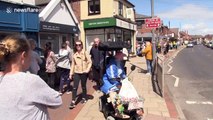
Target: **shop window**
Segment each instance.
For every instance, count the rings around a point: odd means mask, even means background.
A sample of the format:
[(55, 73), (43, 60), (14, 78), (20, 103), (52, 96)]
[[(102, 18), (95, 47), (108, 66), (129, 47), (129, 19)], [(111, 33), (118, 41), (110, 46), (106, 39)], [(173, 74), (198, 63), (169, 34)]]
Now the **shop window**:
[(122, 41), (123, 39), (122, 35), (123, 37), (122, 33), (123, 34), (121, 29), (117, 28), (116, 27), (115, 33), (116, 31), (115, 41)]
[(99, 38), (101, 42), (105, 41), (105, 37), (106, 35), (104, 33), (105, 30), (103, 29), (95, 29), (91, 30), (86, 30), (86, 49), (85, 47), (86, 51), (89, 51), (93, 42), (95, 38)]
[(105, 40), (108, 41), (114, 41), (115, 34), (114, 29), (115, 28), (106, 28), (105, 31)]
[(124, 39), (123, 37), (124, 42), (127, 42), (131, 40), (131, 31), (127, 30), (122, 31), (124, 32), (123, 35)]
[(88, 13), (89, 15), (100, 14), (100, 0), (92, 0), (88, 1)]
[(136, 22), (137, 24), (137, 28), (140, 29), (142, 28), (142, 23), (143, 25), (142, 21), (138, 21)]
[(66, 35), (62, 35), (62, 43), (66, 42), (67, 40), (67, 36)]
[(45, 44), (48, 42), (51, 42), (52, 44), (52, 49), (56, 55), (57, 54), (58, 54), (60, 47), (59, 39), (59, 35), (57, 34), (40, 34), (40, 47), (44, 49), (45, 48)]
[(123, 3), (119, 1), (119, 15), (122, 16), (123, 16)]

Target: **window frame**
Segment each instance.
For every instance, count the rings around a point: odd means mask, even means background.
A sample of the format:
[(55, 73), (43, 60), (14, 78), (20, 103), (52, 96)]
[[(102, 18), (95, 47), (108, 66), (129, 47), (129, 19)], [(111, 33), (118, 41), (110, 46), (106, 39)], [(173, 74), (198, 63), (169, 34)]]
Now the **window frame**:
[(124, 4), (120, 1), (118, 1), (118, 5), (119, 3), (118, 8), (118, 14), (121, 16), (123, 16), (123, 8)]
[[(100, 4), (101, 0), (89, 0), (88, 3), (88, 15), (94, 15), (101, 14), (101, 2)], [(98, 1), (99, 3), (99, 11), (97, 13), (95, 10), (96, 6), (95, 2)], [(95, 9), (91, 12), (93, 13), (90, 13), (90, 4), (91, 2), (94, 8)]]

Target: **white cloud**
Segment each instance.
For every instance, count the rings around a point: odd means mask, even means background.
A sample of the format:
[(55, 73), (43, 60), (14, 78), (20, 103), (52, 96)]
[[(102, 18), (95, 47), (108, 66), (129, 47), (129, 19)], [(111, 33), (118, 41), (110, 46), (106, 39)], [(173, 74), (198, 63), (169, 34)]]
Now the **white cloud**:
[(158, 16), (162, 17), (160, 18), (173, 19), (188, 20), (205, 21), (212, 20), (213, 18), (213, 12), (209, 9), (205, 7), (200, 6), (191, 4), (185, 4), (187, 5), (183, 5), (179, 7), (178, 7), (175, 9), (161, 13), (158, 14)]
[(195, 34), (204, 35), (213, 33), (213, 28), (208, 28), (208, 25), (205, 23), (196, 23), (198, 24), (193, 25), (195, 24), (184, 24), (182, 30), (185, 31), (185, 30), (189, 31), (189, 34)]
[(213, 13), (211, 9), (203, 6), (200, 6), (192, 4), (186, 4), (181, 6), (180, 6), (172, 10), (164, 12), (158, 14), (159, 17), (163, 19), (166, 19), (172, 22), (173, 21), (179, 21), (183, 26), (181, 29), (189, 31), (190, 34), (201, 34), (203, 35), (208, 34), (212, 34), (213, 32)]

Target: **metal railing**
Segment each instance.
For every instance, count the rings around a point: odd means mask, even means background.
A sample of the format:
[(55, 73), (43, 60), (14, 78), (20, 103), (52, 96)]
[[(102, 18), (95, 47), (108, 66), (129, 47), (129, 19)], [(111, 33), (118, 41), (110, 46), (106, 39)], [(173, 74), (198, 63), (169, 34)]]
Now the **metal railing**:
[(153, 63), (153, 68), (152, 81), (153, 91), (155, 92), (162, 97), (164, 97), (164, 77), (165, 79), (164, 74), (164, 60), (157, 55), (156, 59), (153, 61), (154, 65)]

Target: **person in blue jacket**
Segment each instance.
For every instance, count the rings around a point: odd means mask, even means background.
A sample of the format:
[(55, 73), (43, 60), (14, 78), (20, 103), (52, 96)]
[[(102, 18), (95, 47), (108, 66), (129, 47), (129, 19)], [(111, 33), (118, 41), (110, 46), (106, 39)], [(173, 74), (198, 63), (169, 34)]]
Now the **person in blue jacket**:
[[(115, 108), (116, 105), (115, 104), (116, 100), (115, 99), (119, 90), (119, 88), (121, 85), (120, 81), (126, 78), (126, 73), (124, 71), (124, 65), (123, 67), (122, 62), (124, 55), (121, 51), (117, 51), (115, 56), (113, 57), (109, 60), (109, 64), (106, 67), (106, 71), (104, 75), (103, 76), (103, 85), (101, 87), (101, 91), (106, 94), (109, 94), (110, 98), (111, 101), (114, 108)], [(116, 113), (115, 116), (122, 118), (129, 118), (129, 116), (128, 115)]]

